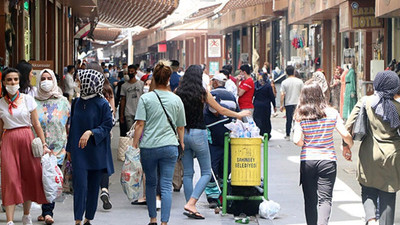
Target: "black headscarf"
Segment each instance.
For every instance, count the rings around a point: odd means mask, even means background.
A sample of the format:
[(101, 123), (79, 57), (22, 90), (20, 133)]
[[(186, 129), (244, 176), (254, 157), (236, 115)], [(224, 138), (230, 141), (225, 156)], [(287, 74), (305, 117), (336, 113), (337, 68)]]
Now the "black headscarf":
[(372, 103), (372, 108), (374, 109), (376, 114), (382, 117), (383, 121), (389, 122), (392, 128), (396, 128), (400, 126), (400, 122), (399, 115), (395, 106), (391, 100), (393, 100), (394, 95), (398, 92), (400, 84), (400, 80), (398, 76), (395, 72), (391, 71), (378, 72), (375, 78), (373, 84), (375, 92), (375, 97)]

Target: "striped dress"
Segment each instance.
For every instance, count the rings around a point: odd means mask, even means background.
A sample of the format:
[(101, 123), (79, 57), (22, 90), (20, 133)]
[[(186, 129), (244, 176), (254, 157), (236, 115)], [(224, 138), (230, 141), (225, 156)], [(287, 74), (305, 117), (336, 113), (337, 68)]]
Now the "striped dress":
[(337, 110), (329, 107), (325, 109), (326, 117), (318, 120), (305, 120), (300, 122), (301, 129), (304, 135), (304, 145), (303, 145), (300, 157), (301, 161), (308, 160), (325, 160), (336, 161), (337, 159), (335, 149), (334, 150), (333, 132), (337, 124), (343, 122)]

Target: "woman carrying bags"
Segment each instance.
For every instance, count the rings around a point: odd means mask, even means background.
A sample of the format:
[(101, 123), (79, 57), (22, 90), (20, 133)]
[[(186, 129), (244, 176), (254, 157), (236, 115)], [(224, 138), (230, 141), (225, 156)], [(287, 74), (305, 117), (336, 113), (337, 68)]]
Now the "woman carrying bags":
[(31, 145), (34, 136), (30, 126), (33, 126), (37, 135), (42, 141), (45, 154), (50, 152), (47, 146), (43, 132), (38, 119), (38, 114), (36, 110), (37, 104), (31, 96), (19, 92), (19, 79), (21, 75), (18, 70), (10, 68), (4, 72), (2, 79), (2, 85), (3, 97), (0, 101), (0, 119), (1, 149), (1, 179), (2, 201), (6, 211), (7, 225), (13, 225), (15, 206), (23, 202), (23, 210), (24, 214), (22, 218), (23, 225), (31, 225), (32, 221), (30, 213), (30, 209), (32, 201), (42, 204), (47, 203), (43, 188), (42, 179), (42, 170), (40, 162), (40, 158), (34, 158)]
[[(66, 147), (67, 139), (66, 126), (70, 111), (70, 105), (68, 99), (63, 96), (58, 86), (54, 72), (49, 69), (45, 69), (40, 72), (38, 79), (39, 83), (38, 82), (37, 94), (35, 97), (37, 105), (37, 111), (40, 123), (43, 130), (46, 142), (54, 155), (57, 156), (57, 164), (61, 167), (64, 161), (66, 153)], [(42, 205), (42, 214), (38, 217), (38, 221), (43, 221), (47, 224), (54, 224), (53, 213), (55, 202), (51, 203)]]

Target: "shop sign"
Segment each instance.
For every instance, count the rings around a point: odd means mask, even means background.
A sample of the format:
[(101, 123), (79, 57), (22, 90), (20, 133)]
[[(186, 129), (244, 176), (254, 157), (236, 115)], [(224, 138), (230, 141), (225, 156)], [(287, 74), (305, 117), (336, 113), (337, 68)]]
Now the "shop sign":
[(379, 28), (383, 28), (383, 20), (375, 17), (375, 6), (373, 1), (372, 4), (364, 4), (362, 5), (355, 1), (351, 3), (351, 10), (352, 26), (351, 24), (352, 29), (362, 29)]
[(209, 62), (209, 75), (215, 75), (219, 73), (219, 62)]
[(54, 62), (52, 61), (29, 61), (29, 62), (32, 66), (33, 73), (34, 75), (32, 79), (31, 80), (31, 84), (32, 86), (36, 86), (37, 82), (37, 78), (39, 75), (41, 71), (41, 70), (46, 69), (50, 69), (54, 71)]
[(208, 39), (208, 57), (221, 57), (221, 39)]

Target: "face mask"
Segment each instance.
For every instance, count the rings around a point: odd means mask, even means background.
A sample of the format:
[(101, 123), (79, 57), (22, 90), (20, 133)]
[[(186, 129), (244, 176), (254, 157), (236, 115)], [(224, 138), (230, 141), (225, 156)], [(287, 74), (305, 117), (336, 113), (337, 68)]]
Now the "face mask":
[(46, 92), (48, 92), (52, 90), (53, 88), (53, 81), (49, 80), (43, 80), (45, 81), (41, 81), (40, 84), (40, 88)]
[(17, 85), (6, 85), (6, 89), (9, 94), (14, 95), (16, 94), (20, 87), (19, 84), (15, 84)]
[(124, 75), (124, 79), (125, 81), (129, 81), (130, 79), (129, 75)]
[(136, 76), (135, 75), (134, 73), (133, 73), (129, 73), (131, 74), (128, 74), (130, 79), (131, 79)]
[(151, 87), (147, 86), (144, 86), (143, 91), (144, 93), (148, 93), (149, 92), (149, 88)]

